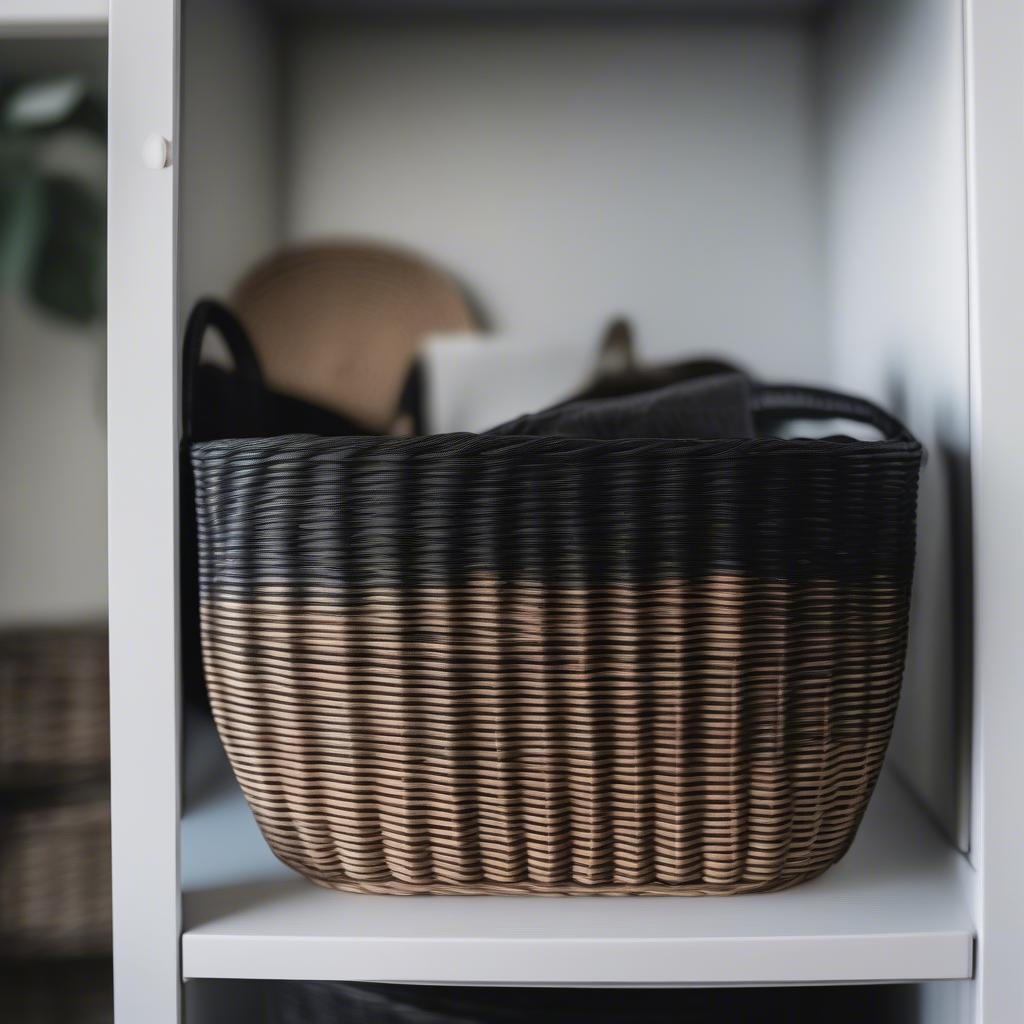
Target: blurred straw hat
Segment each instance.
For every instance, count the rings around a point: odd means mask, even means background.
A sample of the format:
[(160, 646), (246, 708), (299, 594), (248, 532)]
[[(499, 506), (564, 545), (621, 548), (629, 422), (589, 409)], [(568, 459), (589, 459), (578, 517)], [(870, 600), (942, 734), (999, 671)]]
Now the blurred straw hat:
[(402, 388), (422, 340), (431, 333), (471, 331), (476, 325), (470, 308), (455, 281), (432, 264), (399, 249), (368, 243), (324, 243), (280, 251), (252, 269), (238, 284), (231, 302), (251, 337), (270, 386), (335, 411), (385, 433), (392, 425)]

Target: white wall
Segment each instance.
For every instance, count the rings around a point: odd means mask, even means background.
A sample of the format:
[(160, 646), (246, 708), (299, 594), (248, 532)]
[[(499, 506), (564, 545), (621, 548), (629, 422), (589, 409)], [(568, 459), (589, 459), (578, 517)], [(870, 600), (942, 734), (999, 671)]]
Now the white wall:
[(822, 285), (810, 36), (798, 21), (779, 20), (739, 28), (708, 22), (600, 23), (498, 22), (484, 28), (446, 21), (415, 24), (302, 21), (286, 36), (286, 234), (291, 241), (344, 233), (402, 242), (435, 258), (471, 287), (498, 330), (542, 342), (593, 339), (612, 313), (634, 316), (642, 349), (651, 356), (711, 351), (731, 354), (768, 373), (815, 380), (824, 372)]
[(822, 114), (825, 141), (829, 286), (828, 329), (836, 377), (844, 386), (873, 396), (902, 415), (929, 451), (919, 502), (920, 527), (910, 654), (891, 757), (944, 826), (964, 847), (968, 842), (965, 739), (968, 734), (969, 641), (968, 548), (968, 339), (966, 201), (963, 96), (962, 14), (959, 0), (892, 0), (886, 3), (847, 2), (827, 33)]
[(181, 136), (179, 143), (179, 297), (183, 316), (197, 299), (208, 294), (225, 297), (239, 275), (274, 244), (280, 234), (280, 174), (283, 163), (278, 146), (278, 48), (273, 29), (259, 6), (248, 0), (195, 0), (182, 4), (182, 63)]
[(0, 294), (0, 462), (5, 476), (0, 505), (0, 623), (94, 618), (104, 615), (106, 607), (106, 474), (104, 410), (104, 338), (101, 330), (86, 332), (62, 326), (36, 312), (20, 296)]

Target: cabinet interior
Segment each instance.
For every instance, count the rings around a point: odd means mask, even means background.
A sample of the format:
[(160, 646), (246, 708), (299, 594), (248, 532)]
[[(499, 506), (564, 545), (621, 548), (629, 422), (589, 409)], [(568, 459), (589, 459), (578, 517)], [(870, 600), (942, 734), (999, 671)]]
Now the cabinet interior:
[(903, 699), (890, 761), (962, 850), (969, 846), (965, 715), (969, 551), (952, 542), (967, 509), (968, 386), (964, 115), (961, 9), (953, 0), (895, 0), (886, 4), (788, 2), (596, 4), (451, 3), (257, 5), (237, 0), (182, 0), (179, 298), (182, 315), (200, 294), (226, 294), (241, 273), (274, 247), (330, 236), (370, 238), (413, 248), (449, 269), (475, 298), (490, 329), (510, 339), (553, 346), (595, 339), (611, 316), (631, 318), (644, 359), (713, 353), (736, 360), (763, 378), (825, 383), (873, 397), (904, 418), (930, 451), (922, 486), (914, 620)]

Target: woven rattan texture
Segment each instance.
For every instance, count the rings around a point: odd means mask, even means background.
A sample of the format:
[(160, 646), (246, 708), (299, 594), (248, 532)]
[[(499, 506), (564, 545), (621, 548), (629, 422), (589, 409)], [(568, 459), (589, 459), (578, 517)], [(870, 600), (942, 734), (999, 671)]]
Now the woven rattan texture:
[(0, 786), (47, 785), (106, 778), (109, 760), (108, 643), (106, 626), (81, 626), (8, 629), (0, 632)]
[(782, 888), (818, 874), (836, 861), (851, 842), (881, 767), (897, 702), (905, 649), (920, 448), (908, 441), (601, 442), (455, 436), (404, 441), (292, 438), (193, 445), (199, 543), (203, 647), (211, 704), (232, 765), (269, 843), (283, 861), (323, 885), (376, 892), (554, 893), (733, 893)]
[(0, 952), (12, 957), (98, 955), (111, 951), (110, 805), (106, 791), (101, 789), (64, 793), (59, 802), (26, 804), (5, 814), (0, 842)]

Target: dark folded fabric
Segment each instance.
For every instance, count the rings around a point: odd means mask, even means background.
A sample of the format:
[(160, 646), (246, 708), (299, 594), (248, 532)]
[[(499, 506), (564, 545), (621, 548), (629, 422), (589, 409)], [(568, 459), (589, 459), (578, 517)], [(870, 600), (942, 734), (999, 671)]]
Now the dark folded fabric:
[(710, 358), (693, 358), (669, 364), (659, 364), (647, 366), (631, 366), (623, 371), (602, 375), (581, 391), (557, 405), (565, 405), (575, 401), (612, 397), (659, 389), (674, 383), (723, 374), (738, 374), (743, 372), (740, 367), (722, 360)]
[(717, 438), (748, 438), (756, 435), (751, 408), (751, 383), (746, 376), (738, 372), (725, 372), (684, 380), (638, 393), (609, 397), (577, 399), (537, 413), (525, 415), (491, 429), (490, 434), (573, 437), (595, 439), (654, 438), (704, 439)]

